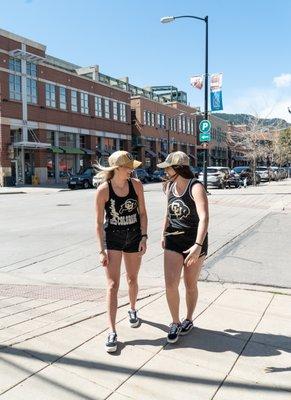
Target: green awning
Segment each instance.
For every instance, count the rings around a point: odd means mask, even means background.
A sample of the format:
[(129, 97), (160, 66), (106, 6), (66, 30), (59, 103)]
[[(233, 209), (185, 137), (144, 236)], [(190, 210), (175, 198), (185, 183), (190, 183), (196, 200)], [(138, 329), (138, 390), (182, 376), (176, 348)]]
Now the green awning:
[(48, 149), (50, 150), (55, 154), (63, 154), (64, 152), (62, 148), (56, 146), (52, 146)]
[(81, 155), (85, 154), (85, 151), (81, 150), (83, 149), (70, 147), (64, 146), (62, 146), (62, 148), (66, 154), (79, 154)]

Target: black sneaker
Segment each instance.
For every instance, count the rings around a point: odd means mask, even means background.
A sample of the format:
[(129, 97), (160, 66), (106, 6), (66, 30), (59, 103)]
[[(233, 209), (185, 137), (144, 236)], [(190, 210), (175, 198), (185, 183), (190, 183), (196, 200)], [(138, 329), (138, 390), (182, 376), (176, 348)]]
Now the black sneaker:
[(167, 342), (169, 343), (173, 343), (177, 342), (178, 338), (182, 328), (181, 329), (181, 324), (171, 323), (170, 326), (169, 332), (167, 338)]
[(138, 326), (139, 324), (139, 318), (137, 316), (137, 311), (135, 310), (130, 310), (128, 311), (130, 326), (134, 328)]
[(193, 322), (191, 320), (185, 319), (184, 319), (181, 324), (181, 333), (179, 334), (184, 335), (185, 335), (189, 333), (193, 328)]
[(117, 349), (117, 334), (114, 332), (112, 332), (108, 334), (108, 337), (105, 345), (107, 353), (112, 353), (116, 351)]

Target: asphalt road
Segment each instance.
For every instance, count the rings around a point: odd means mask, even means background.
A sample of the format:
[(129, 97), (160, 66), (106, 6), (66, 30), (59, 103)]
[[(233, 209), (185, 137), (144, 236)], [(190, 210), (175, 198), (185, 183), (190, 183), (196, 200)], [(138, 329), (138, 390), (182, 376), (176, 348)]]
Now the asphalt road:
[[(44, 190), (39, 189), (20, 194), (0, 196), (1, 246), (0, 269), (0, 279), (2, 283), (33, 284), (54, 284), (68, 286), (105, 287), (104, 272), (98, 264), (96, 250), (94, 210), (94, 190), (60, 191), (50, 189)], [(291, 180), (260, 185), (256, 188), (221, 190), (213, 190), (209, 197), (211, 218), (209, 232), (210, 242), (209, 255), (200, 279), (208, 280), (291, 287)], [(146, 199), (149, 217), (149, 249), (144, 259), (141, 274), (141, 286), (145, 288), (163, 286), (163, 259), (160, 238), (165, 208), (165, 197), (159, 184), (145, 185)]]

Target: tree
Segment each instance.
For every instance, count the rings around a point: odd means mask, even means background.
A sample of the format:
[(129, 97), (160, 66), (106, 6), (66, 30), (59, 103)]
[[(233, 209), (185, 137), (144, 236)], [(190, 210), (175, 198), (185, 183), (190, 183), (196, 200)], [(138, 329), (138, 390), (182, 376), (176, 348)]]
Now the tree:
[(282, 153), (285, 151), (282, 145), (274, 147), (274, 138), (276, 138), (281, 130), (287, 126), (285, 120), (261, 118), (257, 115), (249, 115), (245, 114), (244, 124), (236, 125), (231, 124), (228, 134), (228, 144), (232, 151), (234, 152), (238, 151), (244, 154), (251, 165), (253, 170), (253, 178), (254, 186), (256, 183), (256, 175), (255, 173), (258, 163), (270, 164), (275, 162), (275, 147), (278, 154), (279, 154), (279, 147)]
[(275, 162), (280, 166), (288, 164), (291, 162), (291, 128), (287, 128), (282, 131), (276, 138), (273, 143), (273, 150)]

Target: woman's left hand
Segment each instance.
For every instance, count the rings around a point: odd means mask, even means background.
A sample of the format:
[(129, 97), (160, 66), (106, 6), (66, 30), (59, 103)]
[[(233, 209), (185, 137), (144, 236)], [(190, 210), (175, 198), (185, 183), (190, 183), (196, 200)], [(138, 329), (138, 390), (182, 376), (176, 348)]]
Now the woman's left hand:
[(146, 253), (147, 247), (146, 239), (142, 239), (140, 242), (139, 246), (139, 250), (140, 256), (141, 257)]
[(184, 262), (184, 266), (185, 265), (188, 267), (196, 263), (199, 258), (201, 251), (201, 246), (199, 246), (195, 244), (187, 250), (182, 253), (186, 254), (188, 253), (188, 254)]

